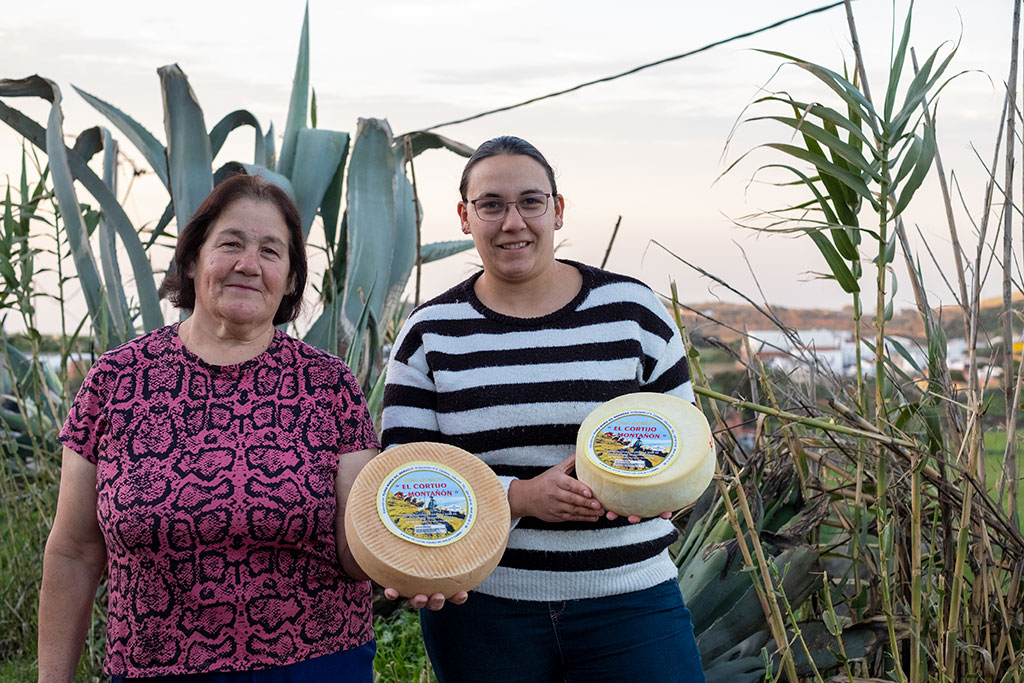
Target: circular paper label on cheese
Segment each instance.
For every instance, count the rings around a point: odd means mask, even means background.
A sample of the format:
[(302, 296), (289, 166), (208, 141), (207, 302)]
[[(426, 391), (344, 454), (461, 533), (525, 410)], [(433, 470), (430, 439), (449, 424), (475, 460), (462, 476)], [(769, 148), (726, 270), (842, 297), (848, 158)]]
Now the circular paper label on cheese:
[(378, 514), (389, 531), (403, 539), (422, 546), (438, 546), (452, 543), (467, 534), (475, 518), (476, 501), (472, 490), (466, 481), (450, 469), (438, 463), (430, 462), (411, 462), (395, 470), (384, 480), (377, 497)]
[(668, 467), (679, 451), (679, 441), (675, 430), (665, 418), (651, 411), (631, 410), (617, 414), (601, 423), (593, 432), (588, 442), (587, 456), (600, 468), (616, 474), (635, 477), (650, 476)]

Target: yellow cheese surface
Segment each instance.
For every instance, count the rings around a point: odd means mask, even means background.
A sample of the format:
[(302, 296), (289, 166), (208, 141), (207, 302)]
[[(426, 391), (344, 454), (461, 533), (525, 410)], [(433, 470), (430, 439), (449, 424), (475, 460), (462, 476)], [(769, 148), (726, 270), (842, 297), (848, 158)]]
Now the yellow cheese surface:
[(709, 424), (700, 410), (687, 401), (669, 395), (641, 392), (619, 396), (597, 407), (584, 420), (578, 432), (576, 456), (576, 476), (590, 488), (605, 508), (621, 515), (655, 516), (663, 512), (677, 510), (694, 502), (710, 484), (715, 470), (715, 449)]
[[(396, 589), (403, 596), (443, 594), (446, 598), (479, 585), (495, 568), (505, 549), (510, 527), (510, 513), (504, 489), (489, 467), (471, 453), (447, 444), (420, 442), (395, 447), (378, 455), (365, 466), (352, 485), (345, 512), (345, 533), (352, 555), (363, 570), (378, 584)], [(416, 478), (421, 471), (438, 471), (436, 478)], [(443, 482), (435, 484), (413, 483), (429, 480)], [(466, 511), (465, 499), (469, 499), (470, 515)], [(461, 501), (459, 505), (450, 505), (451, 500)]]

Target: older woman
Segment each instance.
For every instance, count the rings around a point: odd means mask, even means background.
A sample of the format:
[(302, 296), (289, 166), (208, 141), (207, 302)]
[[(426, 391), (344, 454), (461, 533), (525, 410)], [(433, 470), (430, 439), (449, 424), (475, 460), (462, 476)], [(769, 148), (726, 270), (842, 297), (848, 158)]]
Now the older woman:
[(666, 550), (677, 534), (665, 517), (623, 519), (605, 511), (587, 487), (571, 476), (578, 425), (595, 406), (616, 396), (641, 390), (666, 393), (694, 400), (683, 344), (661, 301), (640, 281), (554, 257), (554, 233), (564, 227), (565, 203), (557, 191), (552, 167), (535, 147), (517, 137), (498, 137), (481, 145), (467, 163), (461, 180), (458, 212), (463, 232), (473, 237), (484, 270), (414, 311), (396, 340), (389, 363), (382, 436), (385, 447), (411, 441), (444, 441), (479, 455), (505, 483), (513, 518), (518, 518), (500, 565), (463, 603), (420, 615), (427, 650), (441, 683), (468, 681), (540, 683), (560, 681), (667, 683), (704, 680), (691, 623), (676, 583), (676, 569)]
[(84, 643), (97, 583), (105, 569), (109, 577), (106, 671), (114, 680), (266, 681), (372, 680), (373, 641), (369, 583), (348, 555), (341, 516), (351, 481), (379, 446), (360, 388), (344, 362), (283, 333), (274, 326), (296, 318), (308, 271), (298, 210), (286, 193), (258, 176), (234, 176), (218, 185), (181, 232), (175, 254), (178, 275), (166, 278), (161, 290), (178, 306), (193, 312), (185, 321), (151, 332), (103, 355), (91, 370), (60, 435), (64, 450), (57, 514), (46, 546), (40, 602), (39, 655), (40, 681), (71, 681)]

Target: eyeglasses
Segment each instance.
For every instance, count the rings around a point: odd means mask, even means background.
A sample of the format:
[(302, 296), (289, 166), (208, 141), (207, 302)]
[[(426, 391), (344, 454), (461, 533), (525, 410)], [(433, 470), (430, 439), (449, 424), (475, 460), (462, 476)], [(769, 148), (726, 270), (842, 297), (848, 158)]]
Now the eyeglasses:
[(510, 205), (514, 205), (522, 218), (535, 218), (543, 215), (547, 212), (549, 193), (539, 193), (521, 196), (514, 202), (508, 202), (500, 198), (492, 197), (485, 197), (467, 201), (472, 204), (477, 215), (481, 220), (491, 222), (504, 220), (508, 213)]

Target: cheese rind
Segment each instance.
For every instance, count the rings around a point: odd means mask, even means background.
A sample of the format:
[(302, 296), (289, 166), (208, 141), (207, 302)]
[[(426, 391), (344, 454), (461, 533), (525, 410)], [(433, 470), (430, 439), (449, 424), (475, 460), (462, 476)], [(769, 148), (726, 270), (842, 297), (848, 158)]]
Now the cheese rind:
[[(346, 540), (357, 563), (378, 584), (396, 589), (403, 596), (443, 594), (447, 598), (459, 592), (476, 587), (493, 571), (505, 550), (511, 521), (506, 495), (501, 483), (486, 464), (472, 454), (453, 446), (438, 443), (418, 442), (395, 447), (378, 455), (364, 467), (353, 484), (345, 511)], [(417, 481), (415, 471), (424, 469), (424, 465), (449, 472), (451, 476), (442, 476), (440, 481), (458, 481), (468, 489), (473, 500), (473, 520), (461, 534), (450, 536), (440, 545), (424, 545), (412, 528), (406, 526), (408, 539), (388, 527), (381, 514), (388, 507), (380, 505), (385, 486), (390, 480), (392, 496), (398, 481)], [(427, 505), (427, 499), (417, 495), (415, 505)], [(413, 474), (399, 474), (402, 470)]]
[(715, 449), (709, 424), (701, 411), (685, 400), (662, 394), (639, 392), (617, 397), (597, 407), (584, 420), (578, 432), (576, 455), (576, 471), (578, 479), (587, 485), (606, 509), (621, 515), (655, 516), (665, 511), (677, 510), (694, 502), (709, 485), (715, 470)]

